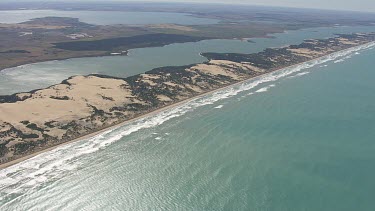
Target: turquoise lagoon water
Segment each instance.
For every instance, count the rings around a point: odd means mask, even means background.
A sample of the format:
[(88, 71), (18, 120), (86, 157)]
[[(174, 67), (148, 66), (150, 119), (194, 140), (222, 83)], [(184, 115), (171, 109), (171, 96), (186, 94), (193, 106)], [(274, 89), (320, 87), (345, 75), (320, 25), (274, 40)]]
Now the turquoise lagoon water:
[(211, 24), (218, 23), (220, 20), (206, 18), (202, 18), (194, 17), (188, 14), (180, 13), (176, 13), (144, 12), (132, 12), (110, 11), (72, 11), (50, 10), (4, 10), (0, 12), (0, 23), (19, 23), (23, 22), (28, 21), (35, 18), (52, 17), (65, 17), (78, 18), (82, 22), (98, 25), (102, 25), (125, 24), (130, 25), (157, 24), (168, 23), (188, 25), (207, 24)]
[(274, 38), (258, 38), (252, 39), (255, 43), (237, 40), (208, 40), (197, 42), (167, 45), (163, 47), (147, 48), (136, 49), (130, 50), (129, 56), (119, 56), (97, 57), (71, 59), (60, 61), (52, 61), (26, 65), (7, 69), (0, 72), (0, 95), (11, 94), (18, 92), (28, 91), (47, 87), (51, 85), (56, 84), (69, 77), (75, 75), (85, 75), (95, 73), (121, 77), (125, 77), (145, 72), (154, 68), (165, 66), (185, 65), (207, 61), (199, 54), (203, 52), (214, 52), (253, 53), (261, 51), (268, 47), (279, 47), (291, 44), (300, 44), (304, 39), (315, 38), (324, 38), (331, 37), (338, 33), (368, 32), (375, 31), (375, 26), (373, 27), (350, 27), (320, 28), (308, 29), (293, 31), (288, 31), (284, 33), (273, 34)]
[(64, 146), (4, 170), (0, 171), (0, 210), (223, 210), (262, 210), (309, 211), (324, 210), (331, 211), (374, 210), (375, 179), (375, 82), (375, 52), (374, 47), (334, 56), (281, 71), (219, 92), (190, 102), (176, 108), (110, 131), (92, 138)]

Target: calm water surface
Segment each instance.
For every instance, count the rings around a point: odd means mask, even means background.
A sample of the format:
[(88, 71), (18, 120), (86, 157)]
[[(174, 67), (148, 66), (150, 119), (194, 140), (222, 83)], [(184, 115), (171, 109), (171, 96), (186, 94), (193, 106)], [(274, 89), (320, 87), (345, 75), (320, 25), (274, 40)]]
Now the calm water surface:
[(176, 13), (144, 12), (132, 12), (110, 11), (71, 11), (49, 10), (4, 10), (0, 12), (0, 23), (19, 23), (23, 22), (28, 21), (35, 18), (52, 17), (64, 17), (79, 18), (80, 21), (91, 24), (100, 25), (127, 24), (131, 25), (144, 24), (159, 24), (168, 23), (188, 25), (205, 24), (214, 24), (219, 22), (219, 20), (206, 18), (199, 18), (191, 16), (188, 14), (180, 13)]
[(258, 52), (268, 47), (279, 47), (291, 44), (300, 44), (304, 39), (315, 38), (324, 38), (333, 36), (338, 33), (368, 32), (375, 31), (375, 26), (373, 27), (352, 27), (320, 28), (308, 29), (275, 34), (273, 39), (267, 38), (260, 38), (252, 39), (255, 43), (237, 40), (208, 40), (197, 42), (169, 45), (162, 47), (134, 49), (130, 51), (129, 56), (120, 56), (98, 57), (71, 59), (60, 61), (54, 61), (25, 65), (19, 67), (6, 69), (0, 73), (0, 95), (11, 94), (18, 92), (28, 91), (47, 87), (51, 85), (56, 84), (69, 77), (75, 75), (85, 75), (95, 73), (121, 77), (125, 77), (145, 72), (154, 68), (164, 66), (185, 65), (203, 62), (207, 60), (199, 55), (203, 52), (214, 52), (253, 53)]
[(322, 64), (312, 63), (283, 71), (191, 102), (177, 108), (108, 132), (93, 138), (65, 146), (10, 168), (0, 171), (0, 210), (214, 210), (312, 210), (340, 210), (373, 210), (375, 206), (373, 198), (375, 194), (375, 153), (375, 82), (375, 49), (368, 49), (334, 58)]

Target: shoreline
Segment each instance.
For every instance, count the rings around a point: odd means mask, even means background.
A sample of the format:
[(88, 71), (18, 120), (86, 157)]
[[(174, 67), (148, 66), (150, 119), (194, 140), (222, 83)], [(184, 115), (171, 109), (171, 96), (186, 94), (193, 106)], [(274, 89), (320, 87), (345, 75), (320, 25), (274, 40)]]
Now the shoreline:
[[(176, 42), (168, 44), (166, 44), (158, 46), (138, 47), (130, 48), (125, 50), (123, 50), (127, 52), (125, 54), (113, 55), (110, 53), (117, 53), (115, 52), (106, 52), (88, 55), (77, 56), (73, 56), (65, 58), (61, 58), (38, 60), (31, 62), (19, 62), (19, 63), (2, 68), (0, 68), (0, 73), (9, 69), (21, 67), (25, 65), (31, 65), (45, 62), (58, 61), (63, 61), (73, 59), (88, 58), (92, 58), (97, 57), (95, 58), (110, 57), (129, 56), (130, 51), (133, 50), (147, 48), (164, 47), (170, 45), (176, 44), (193, 43), (197, 43), (203, 41), (213, 40), (217, 38), (206, 37), (206, 38), (197, 41), (181, 42)], [(267, 35), (263, 36), (255, 36), (251, 38), (251, 39), (267, 37)], [(222, 39), (223, 40), (232, 40), (230, 39)], [(221, 39), (221, 38), (219, 38), (217, 39)]]
[[(150, 48), (161, 47), (165, 47), (171, 45), (177, 44), (192, 43), (196, 43), (204, 41), (217, 40), (239, 40), (242, 38), (215, 38), (205, 37), (207, 38), (198, 41), (188, 42), (183, 42), (179, 43), (179, 42), (163, 45), (159, 46), (149, 47), (131, 48), (123, 51), (127, 51), (126, 54), (116, 55), (111, 55), (111, 52), (106, 52), (90, 55), (75, 56), (64, 58), (47, 59), (43, 60), (39, 60), (32, 62), (22, 62), (2, 68), (0, 68), (0, 73), (8, 70), (9, 69), (17, 68), (28, 65), (32, 65), (45, 62), (59, 61), (63, 61), (73, 59), (88, 58), (92, 58), (97, 57), (95, 58), (110, 57), (129, 56), (130, 51), (138, 49)], [(257, 36), (246, 38), (244, 39), (248, 39), (269, 38), (273, 38), (272, 34), (284, 33), (288, 31), (286, 30), (282, 31), (284, 32), (280, 32), (270, 33), (263, 36)], [(307, 28), (303, 28), (299, 29), (296, 30), (307, 29), (309, 28)]]
[(14, 68), (19, 68), (23, 66), (30, 65), (32, 65), (40, 63), (56, 61), (63, 61), (72, 59), (87, 58), (92, 58), (96, 57), (98, 58), (107, 57), (111, 57), (128, 56), (128, 54), (129, 50), (133, 50), (134, 49), (125, 50), (128, 52), (126, 54), (116, 55), (112, 55), (109, 53), (108, 52), (102, 53), (96, 55), (92, 55), (74, 56), (66, 58), (61, 58), (51, 59), (41, 60), (33, 62), (21, 62), (17, 64), (11, 65), (7, 67), (3, 68), (0, 68), (0, 73)]
[(27, 160), (41, 154), (52, 150), (65, 145), (86, 139), (92, 138), (100, 134), (112, 129), (116, 129), (140, 119), (149, 117), (162, 112), (171, 108), (174, 108), (178, 106), (189, 102), (225, 89), (249, 82), (249, 81), (256, 80), (262, 77), (266, 76), (275, 72), (284, 70), (289, 68), (293, 68), (305, 63), (309, 62), (316, 61), (325, 57), (349, 50), (368, 45), (372, 43), (375, 44), (373, 41), (365, 44), (359, 45), (353, 47), (349, 47), (345, 49), (327, 54), (307, 61), (284, 67), (278, 68), (262, 74), (240, 81), (230, 84), (224, 86), (216, 89), (201, 93), (193, 97), (183, 100), (161, 107), (154, 109), (149, 112), (124, 121), (115, 124), (107, 127), (101, 128), (94, 132), (76, 138), (69, 141), (63, 142), (32, 153), (16, 159), (0, 164), (0, 170), (2, 170), (9, 167)]
[[(58, 61), (63, 61), (72, 59), (87, 58), (91, 58), (95, 57), (99, 58), (103, 57), (122, 56), (129, 56), (129, 52), (132, 50), (146, 48), (155, 48), (153, 47), (143, 47), (139, 48), (131, 48), (126, 50), (127, 52), (126, 54), (116, 55), (111, 55), (111, 52), (106, 52), (95, 54), (89, 55), (75, 56), (64, 58), (60, 58), (40, 60), (35, 61), (31, 62), (22, 62), (2, 68), (0, 68), (0, 73), (9, 69), (11, 69), (21, 67), (27, 65), (31, 65), (45, 62)], [(193, 42), (194, 43), (211, 40), (238, 40), (245, 39), (249, 40), (246, 42), (252, 42), (256, 43), (251, 39), (265, 38), (274, 39), (274, 34), (281, 34), (286, 33), (289, 31), (296, 31), (301, 30), (318, 28), (323, 27), (333, 27), (331, 26), (322, 26), (318, 27), (310, 27), (287, 30), (284, 30), (281, 32), (268, 33), (262, 36), (257, 36), (242, 38), (212, 38), (208, 37), (199, 41)], [(172, 43), (167, 45), (157, 46), (158, 47), (164, 47), (169, 45), (178, 44), (180, 43)], [(190, 43), (188, 42), (183, 42), (186, 43)], [(282, 47), (284, 46), (279, 46)]]

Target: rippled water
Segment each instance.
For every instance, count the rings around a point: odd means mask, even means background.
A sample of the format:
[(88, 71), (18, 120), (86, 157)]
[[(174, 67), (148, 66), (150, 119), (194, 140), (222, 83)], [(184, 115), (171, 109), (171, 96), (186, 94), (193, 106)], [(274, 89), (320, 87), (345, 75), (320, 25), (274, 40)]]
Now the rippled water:
[(210, 210), (372, 210), (375, 205), (372, 199), (375, 189), (373, 164), (375, 160), (375, 110), (374, 55), (373, 46), (366, 46), (366, 50), (360, 49), (334, 55), (262, 77), (195, 100), (175, 108), (110, 131), (92, 138), (64, 146), (4, 170), (0, 171), (0, 210)]

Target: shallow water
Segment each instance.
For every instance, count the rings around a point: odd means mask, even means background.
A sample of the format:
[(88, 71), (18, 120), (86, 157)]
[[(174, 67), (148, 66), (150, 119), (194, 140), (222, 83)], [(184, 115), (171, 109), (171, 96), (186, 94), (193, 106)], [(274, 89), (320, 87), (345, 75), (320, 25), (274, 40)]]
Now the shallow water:
[(219, 22), (219, 20), (214, 19), (194, 17), (188, 14), (181, 13), (139, 12), (104, 11), (72, 11), (50, 10), (4, 10), (0, 12), (0, 23), (19, 23), (28, 21), (35, 18), (52, 17), (65, 17), (78, 18), (82, 22), (98, 25), (107, 25), (122, 24), (133, 25), (156, 24), (170, 23), (186, 25), (209, 24), (214, 24)]
[(342, 53), (282, 71), (221, 91), (159, 114), (107, 132), (93, 138), (64, 146), (4, 170), (0, 171), (0, 210), (6, 210), (135, 210), (341, 210), (372, 210), (375, 204), (372, 198), (375, 193), (374, 171), (375, 103), (374, 62), (375, 50), (371, 47), (365, 50)]
[(258, 38), (252, 39), (255, 43), (237, 40), (208, 40), (197, 42), (167, 45), (163, 47), (147, 48), (136, 49), (130, 50), (129, 56), (120, 56), (98, 57), (82, 58), (59, 61), (52, 61), (20, 66), (15, 68), (10, 68), (0, 72), (0, 95), (11, 94), (18, 92), (28, 91), (47, 87), (51, 85), (56, 84), (69, 77), (75, 75), (85, 75), (95, 73), (121, 77), (125, 77), (145, 72), (154, 68), (165, 66), (185, 65), (207, 61), (199, 54), (203, 52), (212, 52), (253, 53), (258, 52), (269, 47), (279, 47), (291, 44), (300, 44), (304, 39), (315, 38), (324, 38), (333, 36), (337, 33), (370, 32), (375, 31), (375, 27), (349, 27), (321, 28), (307, 29), (274, 34), (274, 38)]

